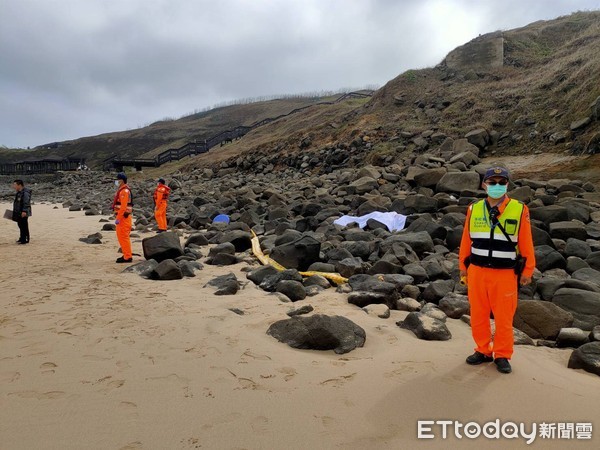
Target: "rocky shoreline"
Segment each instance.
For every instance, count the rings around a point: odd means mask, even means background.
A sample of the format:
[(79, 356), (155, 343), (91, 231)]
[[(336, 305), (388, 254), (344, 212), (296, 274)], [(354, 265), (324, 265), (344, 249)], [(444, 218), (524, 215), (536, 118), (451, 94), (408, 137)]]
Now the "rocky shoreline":
[[(204, 263), (221, 266), (248, 263), (247, 278), (268, 292), (275, 292), (286, 301), (297, 301), (331, 288), (348, 293), (348, 302), (380, 317), (389, 317), (389, 308), (412, 312), (399, 326), (413, 331), (420, 339), (443, 340), (452, 338), (444, 322), (448, 319), (468, 321), (469, 308), (465, 288), (458, 283), (458, 251), (467, 205), (485, 194), (480, 188), (481, 176), (490, 163), (482, 163), (478, 156), (486, 141), (472, 136), (455, 140), (448, 138), (434, 151), (410, 155), (384, 167), (370, 165), (359, 168), (341, 168), (317, 175), (309, 175), (293, 168), (275, 172), (198, 169), (166, 178), (172, 193), (168, 213), (171, 232), (144, 240), (157, 247), (171, 249), (171, 254), (158, 256), (149, 249), (146, 262), (128, 269), (153, 279), (175, 279), (193, 275)], [(521, 288), (514, 324), (518, 343), (524, 344), (576, 348), (570, 364), (600, 375), (600, 194), (591, 183), (566, 179), (547, 180), (513, 179), (508, 194), (530, 207), (537, 264), (533, 285)], [(72, 211), (84, 211), (86, 215), (109, 215), (113, 189), (111, 174), (97, 172), (59, 173), (55, 180), (39, 179), (34, 187), (35, 199), (64, 205)], [(135, 232), (139, 236), (154, 229), (151, 197), (154, 181), (131, 181), (135, 207)], [(370, 221), (365, 228), (334, 226), (333, 221), (345, 214), (360, 216), (376, 211), (406, 214), (406, 229), (391, 233), (382, 222)], [(259, 236), (262, 249), (287, 269), (281, 273), (269, 266), (257, 267), (251, 252), (251, 230)], [(220, 293), (235, 294), (244, 283), (227, 276), (213, 283)], [(302, 277), (298, 271), (337, 272), (349, 281), (338, 286), (319, 275)], [(211, 223), (217, 214), (227, 214), (232, 221), (227, 225)], [(104, 223), (103, 232), (114, 230), (112, 223)], [(100, 236), (91, 236), (89, 243), (101, 242)], [(297, 342), (297, 332), (286, 340)], [(292, 321), (300, 323), (304, 317), (295, 317)], [(178, 236), (186, 239), (181, 247)]]

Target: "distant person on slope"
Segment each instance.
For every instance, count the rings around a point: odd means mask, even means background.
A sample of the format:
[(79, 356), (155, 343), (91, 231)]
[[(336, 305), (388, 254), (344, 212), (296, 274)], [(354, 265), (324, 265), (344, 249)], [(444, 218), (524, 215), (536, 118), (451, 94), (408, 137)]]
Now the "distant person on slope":
[[(507, 196), (509, 173), (505, 168), (494, 167), (486, 170), (481, 187), (487, 192), (487, 198), (472, 203), (468, 208), (459, 253), (460, 280), (467, 283), (470, 308), (472, 335), (476, 345), (474, 354), (467, 357), (466, 362), (473, 365), (494, 361), (500, 373), (510, 373), (512, 369), (509, 361), (513, 353), (514, 338), (513, 331), (513, 318), (517, 307), (519, 282), (523, 286), (530, 283), (536, 264), (528, 206)], [(494, 315), (496, 333), (492, 336), (490, 321), (490, 312)]]
[(118, 240), (122, 250), (123, 256), (117, 259), (115, 263), (128, 263), (132, 262), (132, 248), (130, 238), (130, 234), (132, 226), (132, 210), (133, 204), (131, 191), (127, 183), (127, 175), (122, 172), (117, 174), (117, 178), (115, 184), (118, 188), (113, 201), (112, 208), (116, 216), (116, 232)]
[(158, 226), (158, 233), (161, 233), (167, 231), (167, 212), (168, 200), (170, 193), (171, 189), (165, 184), (165, 180), (163, 178), (159, 178), (157, 186), (153, 196), (155, 211), (155, 216)]
[(20, 236), (16, 243), (20, 244), (27, 244), (30, 240), (28, 221), (28, 217), (32, 216), (31, 201), (31, 190), (25, 187), (23, 180), (18, 179), (13, 182), (13, 187), (16, 192), (15, 198), (13, 204), (13, 211), (12, 220), (17, 222), (20, 232)]

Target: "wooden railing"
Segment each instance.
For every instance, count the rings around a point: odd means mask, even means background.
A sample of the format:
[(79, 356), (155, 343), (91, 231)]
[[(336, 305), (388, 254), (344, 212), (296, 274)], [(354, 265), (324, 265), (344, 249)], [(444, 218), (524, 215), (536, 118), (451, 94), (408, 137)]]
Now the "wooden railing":
[(18, 175), (45, 174), (54, 173), (58, 171), (64, 171), (77, 170), (85, 165), (85, 160), (81, 158), (68, 157), (62, 160), (43, 160), (45, 159), (27, 161), (12, 163), (0, 163), (0, 175)]
[(153, 158), (126, 158), (113, 155), (103, 161), (103, 166), (104, 170), (109, 170), (114, 169), (122, 171), (124, 167), (133, 167), (140, 171), (142, 167), (158, 167), (168, 162), (177, 161), (185, 157), (205, 153), (215, 146), (224, 144), (240, 138), (249, 132), (259, 127), (315, 106), (320, 105), (332, 105), (351, 98), (365, 98), (373, 96), (373, 91), (367, 91), (363, 92), (352, 92), (344, 94), (332, 101), (320, 102), (298, 108), (284, 114), (271, 118), (266, 118), (256, 122), (248, 126), (238, 126), (231, 130), (224, 131), (201, 142), (191, 142), (186, 144), (181, 147), (167, 150), (159, 154)]

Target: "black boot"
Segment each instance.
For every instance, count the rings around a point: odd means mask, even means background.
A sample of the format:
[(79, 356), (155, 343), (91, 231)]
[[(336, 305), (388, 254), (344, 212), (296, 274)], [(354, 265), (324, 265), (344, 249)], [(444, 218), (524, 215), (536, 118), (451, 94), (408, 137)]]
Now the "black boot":
[(492, 362), (494, 357), (486, 355), (482, 353), (476, 351), (475, 353), (467, 357), (466, 360), (467, 364), (473, 365), (477, 365), (488, 362)]
[(116, 261), (116, 263), (130, 263), (132, 262), (132, 258), (126, 259), (122, 257), (119, 257)]
[(497, 370), (502, 373), (506, 373), (507, 374), (512, 372), (512, 369), (509, 360), (506, 358), (496, 358), (494, 361), (497, 366)]

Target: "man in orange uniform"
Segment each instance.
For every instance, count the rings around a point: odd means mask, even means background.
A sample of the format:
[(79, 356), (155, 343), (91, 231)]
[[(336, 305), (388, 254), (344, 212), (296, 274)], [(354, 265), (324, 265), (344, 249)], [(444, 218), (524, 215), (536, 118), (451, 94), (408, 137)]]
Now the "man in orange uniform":
[(161, 233), (167, 231), (167, 219), (166, 215), (168, 202), (168, 198), (171, 190), (165, 183), (164, 179), (160, 178), (158, 181), (158, 184), (153, 196), (155, 208), (155, 216), (158, 226), (158, 233)]
[[(468, 209), (459, 254), (459, 265), (461, 281), (467, 284), (471, 315), (472, 334), (476, 345), (475, 352), (466, 359), (467, 363), (473, 365), (494, 361), (501, 373), (510, 373), (512, 369), (509, 361), (513, 353), (514, 338), (513, 333), (513, 319), (518, 300), (518, 284), (525, 285), (530, 284), (535, 266), (535, 256), (528, 207), (519, 201), (510, 198), (506, 195), (509, 178), (509, 172), (505, 168), (496, 167), (486, 170), (482, 185), (487, 194), (487, 198), (472, 203)], [(490, 311), (494, 315), (496, 332), (493, 340), (490, 323)]]
[(117, 174), (117, 179), (115, 184), (118, 188), (114, 198), (112, 208), (116, 216), (116, 233), (123, 255), (116, 260), (116, 263), (128, 263), (132, 262), (132, 248), (130, 238), (130, 234), (132, 226), (132, 208), (133, 206), (131, 190), (127, 184), (127, 176), (122, 172)]

